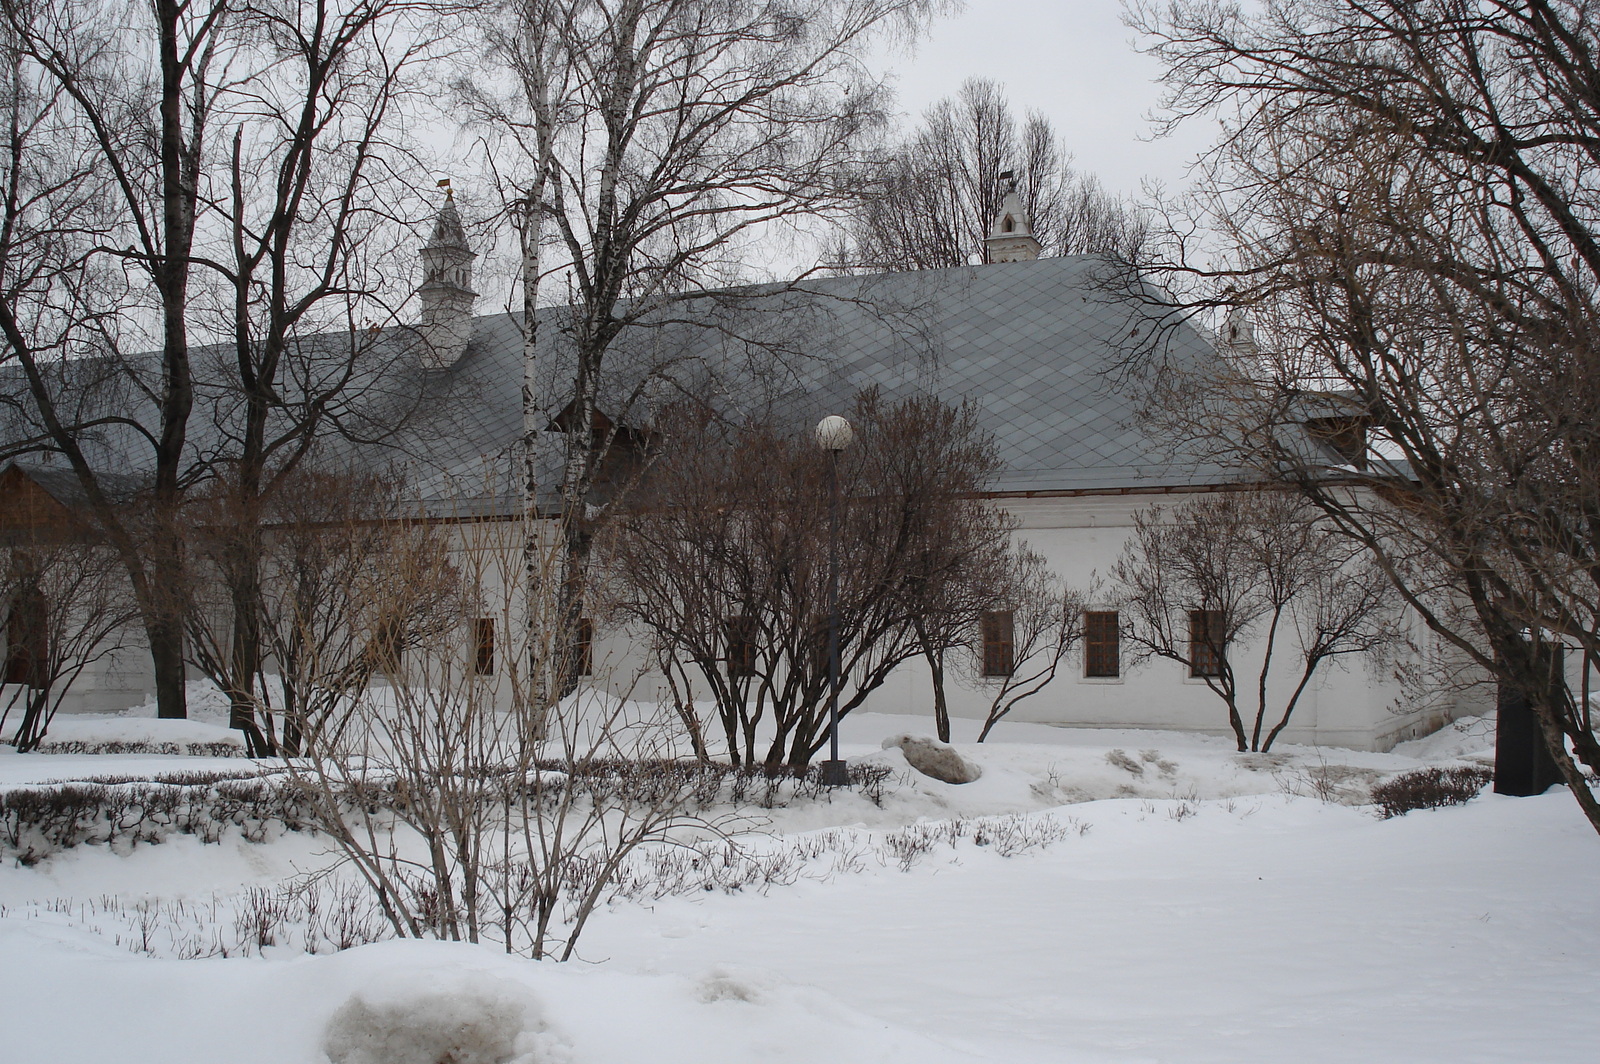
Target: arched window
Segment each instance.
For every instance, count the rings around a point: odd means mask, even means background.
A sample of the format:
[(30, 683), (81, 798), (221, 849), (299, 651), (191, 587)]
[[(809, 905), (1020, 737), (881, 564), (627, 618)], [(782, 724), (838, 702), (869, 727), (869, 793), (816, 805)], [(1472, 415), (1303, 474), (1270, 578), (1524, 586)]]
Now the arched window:
[(1014, 231), (1015, 227), (1013, 216), (1007, 215), (1003, 217), (1001, 228), (1003, 233), (1010, 233)]

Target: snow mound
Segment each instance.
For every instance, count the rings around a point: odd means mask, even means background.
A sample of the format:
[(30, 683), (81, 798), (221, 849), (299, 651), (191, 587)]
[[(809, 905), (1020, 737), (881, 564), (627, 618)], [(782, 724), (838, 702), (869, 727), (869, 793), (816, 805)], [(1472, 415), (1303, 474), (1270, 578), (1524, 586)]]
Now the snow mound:
[(945, 783), (960, 785), (976, 781), (982, 774), (982, 768), (964, 758), (949, 745), (934, 738), (903, 733), (888, 737), (881, 744), (882, 749), (899, 748), (912, 767), (923, 774)]
[(91, 748), (115, 746), (161, 748), (166, 746), (223, 745), (242, 748), (241, 732), (200, 720), (167, 720), (119, 715), (76, 715), (71, 717), (57, 716), (50, 725), (45, 741), (45, 747), (69, 745)]
[(1493, 757), (1497, 715), (1492, 711), (1482, 716), (1463, 717), (1446, 725), (1430, 735), (1397, 744), (1394, 748), (1393, 753), (1425, 761), (1437, 761), (1475, 757)]
[(564, 1044), (547, 1030), (538, 1004), (529, 988), (478, 972), (459, 973), (453, 978), (435, 971), (424, 983), (414, 973), (411, 979), (357, 992), (330, 1017), (322, 1047), (331, 1064), (560, 1064), (571, 1060)]
[(717, 966), (702, 975), (695, 987), (695, 997), (702, 1005), (722, 1001), (731, 1001), (752, 1004), (765, 1004), (769, 1001), (772, 988), (770, 981), (746, 972), (724, 966)]
[[(185, 686), (185, 697), (188, 721), (203, 722), (226, 728), (230, 714), (229, 698), (209, 680), (189, 681)], [(157, 718), (158, 708), (153, 693), (141, 704), (122, 711), (121, 716), (129, 718)]]

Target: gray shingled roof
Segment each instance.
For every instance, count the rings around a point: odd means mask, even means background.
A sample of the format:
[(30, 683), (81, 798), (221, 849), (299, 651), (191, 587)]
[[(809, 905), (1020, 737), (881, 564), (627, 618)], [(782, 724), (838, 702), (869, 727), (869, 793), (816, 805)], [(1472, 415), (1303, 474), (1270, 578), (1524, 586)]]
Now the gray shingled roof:
[[(50, 465), (20, 461), (6, 464), (14, 466), (64, 507), (75, 510), (88, 510), (90, 503), (75, 472), (67, 465)], [(113, 501), (132, 498), (149, 486), (143, 478), (127, 474), (103, 473), (97, 478), (101, 487)]]
[[(940, 270), (826, 278), (709, 293), (653, 311), (624, 331), (608, 356), (601, 383), (601, 407), (613, 420), (646, 427), (663, 404), (690, 395), (731, 414), (766, 413), (800, 429), (848, 407), (856, 391), (875, 384), (889, 400), (920, 392), (977, 404), (1005, 467), (993, 488), (1003, 493), (1085, 491), (1216, 485), (1241, 475), (1151, 437), (1138, 426), (1139, 393), (1120, 373), (1127, 355), (1144, 345), (1162, 317), (1153, 300), (1140, 300), (1108, 281), (1105, 260), (1081, 256)], [(357, 338), (363, 347), (355, 379), (329, 416), (368, 443), (329, 445), (324, 460), (406, 468), (426, 495), (477, 509), (506, 509), (517, 496), (509, 457), (520, 438), (523, 335), (518, 314), (477, 317), (472, 340), (459, 362), (444, 371), (422, 369), (416, 332), (406, 328), (308, 338), (303, 359), (339, 370)], [(188, 444), (198, 470), (212, 453), (229, 453), (238, 406), (220, 371), (213, 389), (204, 350), (197, 357), (200, 397)], [(550, 307), (538, 313), (540, 399), (548, 419), (571, 399), (567, 307)], [(1215, 356), (1211, 344), (1191, 324), (1169, 320), (1161, 333), (1166, 363), (1203, 366)], [(136, 473), (147, 461), (146, 448), (113, 428), (96, 442), (95, 463)], [(139, 390), (124, 387), (104, 394), (118, 413), (153, 424), (153, 412)], [(559, 438), (547, 432), (543, 483), (554, 485)], [(26, 426), (6, 425), (6, 437), (25, 437)], [(74, 362), (72, 376), (88, 373), (88, 362)], [(500, 483), (485, 486), (483, 476), (492, 467)]]
[[(995, 436), (1005, 469), (993, 487), (1003, 493), (1085, 491), (1214, 485), (1239, 479), (1241, 475), (1148, 436), (1138, 425), (1139, 390), (1122, 374), (1126, 358), (1156, 330), (1161, 317), (1153, 302), (1129, 296), (1109, 280), (1103, 259), (1077, 256), (954, 269), (818, 279), (794, 287), (768, 286), (717, 294), (625, 332), (609, 356), (600, 406), (613, 418), (635, 425), (649, 424), (653, 407), (680, 395), (696, 395), (733, 412), (764, 407), (798, 427), (845, 410), (856, 391), (875, 384), (889, 400), (920, 392), (977, 404), (983, 424)], [(435, 421), (407, 448), (421, 465), (469, 475), (481, 456), (508, 455), (519, 437), (522, 337), (518, 316), (478, 317), (472, 342), (455, 367), (425, 377)], [(540, 361), (546, 412), (553, 416), (570, 398), (570, 383), (562, 387), (564, 307), (540, 312)], [(1215, 355), (1209, 342), (1188, 323), (1166, 321), (1161, 337), (1167, 362), (1202, 365)]]

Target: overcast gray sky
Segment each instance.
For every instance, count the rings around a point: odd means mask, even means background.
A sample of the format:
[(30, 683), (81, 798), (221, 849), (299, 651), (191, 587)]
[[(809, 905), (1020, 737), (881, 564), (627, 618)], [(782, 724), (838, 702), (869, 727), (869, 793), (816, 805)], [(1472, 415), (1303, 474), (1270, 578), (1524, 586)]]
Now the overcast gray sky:
[(1144, 177), (1161, 180), (1171, 192), (1186, 186), (1185, 165), (1207, 144), (1210, 134), (1197, 123), (1174, 138), (1151, 142), (1147, 117), (1159, 101), (1158, 63), (1134, 50), (1132, 31), (1121, 23), (1119, 0), (968, 0), (965, 14), (940, 21), (912, 56), (896, 55), (884, 61), (897, 72), (901, 105), (914, 119), (929, 103), (954, 92), (965, 77), (982, 76), (1002, 82), (1018, 115), (1032, 108), (1048, 116), (1076, 156), (1078, 167), (1097, 173), (1110, 191), (1136, 194)]
[[(1211, 141), (1211, 131), (1197, 122), (1173, 138), (1151, 140), (1148, 116), (1160, 99), (1159, 64), (1135, 50), (1132, 31), (1122, 24), (1120, 0), (967, 0), (964, 14), (938, 21), (912, 54), (883, 54), (877, 61), (895, 75), (901, 107), (913, 122), (930, 103), (955, 92), (966, 77), (989, 77), (1003, 84), (1018, 116), (1031, 109), (1045, 113), (1065, 140), (1079, 168), (1096, 174), (1110, 192), (1137, 196), (1146, 177), (1161, 182), (1171, 194), (1188, 185), (1187, 164)], [(755, 276), (784, 276), (814, 259), (815, 248), (760, 241), (744, 251)], [(507, 290), (516, 267), (507, 244), (480, 264), (480, 286), (485, 292)]]

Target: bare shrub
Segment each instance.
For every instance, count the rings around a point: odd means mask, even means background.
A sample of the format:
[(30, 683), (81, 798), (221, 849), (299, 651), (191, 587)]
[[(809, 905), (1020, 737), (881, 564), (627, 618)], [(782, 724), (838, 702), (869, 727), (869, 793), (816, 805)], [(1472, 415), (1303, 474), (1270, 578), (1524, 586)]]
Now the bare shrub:
[[(472, 941), (494, 940), (533, 957), (570, 957), (584, 926), (626, 857), (645, 842), (664, 839), (675, 829), (707, 828), (691, 810), (709, 798), (704, 774), (666, 770), (678, 730), (676, 717), (657, 721), (623, 698), (586, 690), (549, 702), (575, 668), (559, 617), (569, 588), (559, 587), (560, 543), (553, 528), (528, 530), (522, 521), (454, 521), (447, 556), (431, 556), (420, 574), (401, 572), (397, 578), (433, 580), (433, 565), (449, 564), (452, 602), (439, 612), (456, 623), (432, 626), (415, 650), (386, 671), (387, 686), (361, 693), (337, 734), (326, 733), (290, 769), (316, 799), (320, 823), (371, 890), (397, 935)], [(407, 591), (392, 580), (361, 583), (360, 593), (374, 598), (359, 615), (384, 616)], [(525, 547), (542, 536), (545, 546), (528, 592)]]
[(0, 729), (16, 707), (20, 716), (12, 741), (20, 752), (38, 749), (73, 682), (92, 665), (111, 658), (126, 645), (137, 612), (124, 570), (114, 552), (95, 542), (86, 530), (67, 528), (52, 536), (41, 530), (0, 547), (0, 607), (5, 613), (5, 681), (12, 691), (0, 710)]
[[(608, 551), (616, 576), (616, 615), (650, 633), (663, 666), (680, 692), (696, 683), (711, 694), (731, 760), (802, 770), (827, 740), (829, 523), (826, 514), (831, 460), (800, 427), (760, 418), (729, 428), (702, 410), (686, 414), (697, 426), (679, 445), (667, 445), (634, 509), (622, 519)], [(840, 540), (850, 546), (839, 554), (840, 716), (856, 710), (902, 663), (924, 654), (934, 665), (937, 691), (943, 652), (969, 643), (980, 612), (1003, 602), (1015, 520), (979, 497), (998, 467), (992, 439), (978, 425), (975, 409), (917, 397), (894, 403), (864, 391), (851, 412), (858, 440), (837, 456)], [(758, 751), (756, 731), (770, 720), (773, 739)]]
[(1144, 767), (1140, 762), (1136, 761), (1121, 749), (1113, 749), (1105, 754), (1105, 760), (1112, 766), (1126, 771), (1136, 777), (1142, 777), (1144, 773)]
[(979, 847), (991, 847), (1002, 856), (1009, 857), (1029, 852), (1068, 838), (1072, 834), (1084, 834), (1080, 824), (1069, 818), (1064, 821), (1053, 817), (1010, 814), (1001, 816), (972, 818), (957, 818), (946, 821), (915, 824), (886, 835), (882, 844), (883, 850), (898, 862), (902, 870), (908, 870), (922, 857), (940, 845), (954, 847), (966, 840)]
[[(650, 903), (665, 897), (769, 890), (807, 880), (822, 881), (891, 866), (907, 871), (945, 849), (953, 854), (965, 846), (989, 849), (1005, 858), (1026, 854), (1090, 832), (1090, 825), (1073, 817), (1007, 815), (919, 823), (879, 835), (858, 829), (838, 828), (784, 839), (768, 836), (712, 837), (639, 846), (615, 862), (601, 880), (592, 875), (605, 867), (591, 850), (572, 873), (575, 881), (598, 892), (603, 903)], [(299, 949), (309, 953), (333, 952), (402, 935), (365, 882), (329, 871), (280, 886), (253, 888), (232, 896), (213, 894), (207, 899), (60, 898), (29, 904), (32, 908), (62, 915), (138, 954), (176, 958), (254, 956), (269, 948)], [(571, 920), (585, 901), (575, 889), (563, 900), (564, 919)]]
[[(192, 524), (185, 537), (187, 581), (179, 589), (190, 661), (230, 700), (230, 725), (242, 732), (251, 756), (295, 755), (341, 726), (362, 692), (440, 628), (454, 627), (455, 583), (446, 537), (428, 521), (402, 480), (394, 476), (297, 468), (277, 476), (270, 495), (252, 502), (247, 520), (236, 513), (237, 501), (224, 491), (193, 495), (185, 510)], [(241, 620), (248, 609), (249, 617), (249, 669), (241, 662)], [(250, 588), (241, 601), (240, 580)]]
[[(1212, 494), (1172, 509), (1156, 507), (1135, 516), (1135, 530), (1112, 572), (1128, 621), (1127, 633), (1139, 656), (1173, 661), (1222, 699), (1239, 751), (1267, 751), (1288, 724), (1302, 697), (1320, 671), (1346, 657), (1389, 648), (1401, 639), (1392, 612), (1384, 606), (1390, 588), (1384, 575), (1357, 545), (1334, 537), (1316, 508), (1289, 491), (1243, 491)], [(1269, 683), (1285, 662), (1295, 683), (1288, 697), (1276, 706), (1269, 701)], [(1239, 643), (1260, 635), (1260, 661), (1253, 675), (1240, 670)]]
[(46, 740), (35, 748), (38, 752), (48, 754), (153, 754), (170, 756), (217, 757), (245, 757), (247, 752), (243, 744), (224, 741), (178, 742), (153, 742), (138, 740), (83, 741), (79, 740)]
[(260, 842), (279, 831), (312, 829), (317, 823), (316, 806), (296, 782), (285, 776), (229, 776), (225, 774), (198, 774), (164, 781), (100, 781), (21, 787), (0, 791), (0, 851), (27, 866), (79, 845), (109, 845), (124, 853), (140, 843), (157, 843), (175, 834), (193, 835), (213, 843), (230, 829), (238, 829), (247, 840)]
[[(1008, 569), (999, 593), (1011, 614), (1011, 668), (998, 677), (985, 676), (985, 649), (980, 639), (966, 643), (968, 670), (971, 681), (984, 687), (991, 700), (977, 741), (984, 742), (996, 724), (1023, 701), (1037, 694), (1054, 679), (1063, 660), (1082, 639), (1084, 596), (1047, 568), (1044, 557), (1022, 543), (1008, 558)], [(968, 628), (969, 636), (977, 626)]]
[(1380, 818), (1387, 819), (1418, 809), (1432, 809), (1468, 803), (1494, 776), (1489, 769), (1469, 766), (1447, 768), (1431, 767), (1406, 773), (1372, 787), (1372, 798)]

